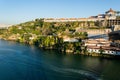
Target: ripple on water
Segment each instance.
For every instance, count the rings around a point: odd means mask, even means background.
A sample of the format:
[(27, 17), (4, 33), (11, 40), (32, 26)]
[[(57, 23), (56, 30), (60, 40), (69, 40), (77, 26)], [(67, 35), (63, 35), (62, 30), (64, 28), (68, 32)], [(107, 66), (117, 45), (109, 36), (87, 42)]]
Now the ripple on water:
[[(85, 77), (86, 80), (102, 80), (102, 79), (98, 77), (98, 76), (91, 72), (87, 71), (80, 69), (82, 70), (78, 69), (66, 68), (62, 68), (56, 67), (51, 65), (50, 70), (51, 69), (56, 72), (65, 74), (68, 73), (74, 74), (74, 73), (79, 75)], [(73, 77), (74, 77), (74, 76), (73, 75)], [(50, 65), (49, 65), (49, 66), (50, 66)]]
[(22, 51), (11, 49), (0, 48), (0, 53), (4, 52), (5, 54), (5, 52), (14, 53), (22, 53)]

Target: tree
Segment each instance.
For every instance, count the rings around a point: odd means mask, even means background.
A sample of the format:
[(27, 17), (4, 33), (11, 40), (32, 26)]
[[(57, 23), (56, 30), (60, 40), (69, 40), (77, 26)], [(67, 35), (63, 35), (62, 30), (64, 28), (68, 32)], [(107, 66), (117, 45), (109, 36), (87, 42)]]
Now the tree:
[(35, 19), (35, 26), (38, 26), (43, 27), (44, 22), (44, 18), (39, 18), (41, 19)]
[(104, 51), (102, 47), (100, 45), (100, 47), (99, 51), (102, 56), (104, 52)]
[(84, 55), (85, 54), (87, 53), (87, 46), (83, 46), (85, 47), (82, 47), (82, 51)]

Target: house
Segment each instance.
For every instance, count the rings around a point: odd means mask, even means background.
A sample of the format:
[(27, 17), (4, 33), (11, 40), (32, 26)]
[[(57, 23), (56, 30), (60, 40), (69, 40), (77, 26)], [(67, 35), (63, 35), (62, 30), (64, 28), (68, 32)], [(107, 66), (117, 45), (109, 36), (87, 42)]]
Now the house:
[(97, 39), (89, 39), (85, 41), (85, 46), (94, 46), (98, 47), (103, 46), (110, 46), (111, 44), (111, 42), (101, 38)]
[(66, 42), (79, 42), (79, 40), (75, 38), (63, 38), (63, 41)]
[(103, 54), (116, 55), (120, 55), (120, 48), (116, 47), (112, 47), (111, 44), (113, 42), (100, 38), (98, 39), (89, 39), (85, 41), (85, 46), (87, 46), (87, 50), (89, 53), (93, 53), (94, 52), (99, 54), (100, 52), (101, 54), (100, 50), (103, 50), (102, 54), (103, 52)]
[[(103, 52), (101, 53), (103, 54), (116, 55), (120, 55), (120, 49), (115, 47), (102, 47)], [(101, 52), (100, 51), (100, 47), (90, 46), (88, 46), (87, 49), (88, 52), (93, 53), (94, 52), (100, 54)]]
[(106, 13), (106, 19), (116, 19), (116, 11), (114, 11), (111, 7), (110, 10), (109, 9)]

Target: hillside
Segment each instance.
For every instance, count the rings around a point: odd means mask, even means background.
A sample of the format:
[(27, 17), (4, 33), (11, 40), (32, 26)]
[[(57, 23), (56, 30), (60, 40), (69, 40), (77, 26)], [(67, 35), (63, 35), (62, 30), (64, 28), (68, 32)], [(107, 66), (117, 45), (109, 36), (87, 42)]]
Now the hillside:
[(39, 47), (47, 49), (55, 49), (67, 52), (71, 52), (75, 51), (74, 52), (78, 51), (78, 49), (80, 49), (81, 44), (82, 46), (81, 39), (86, 39), (88, 35), (87, 32), (77, 32), (76, 29), (79, 25), (79, 23), (77, 22), (44, 22), (43, 19), (36, 19), (35, 21), (31, 21), (12, 26), (7, 29), (1, 29), (0, 34), (0, 38), (4, 39), (5, 40), (10, 40), (19, 42), (24, 43), (25, 43), (38, 46)]

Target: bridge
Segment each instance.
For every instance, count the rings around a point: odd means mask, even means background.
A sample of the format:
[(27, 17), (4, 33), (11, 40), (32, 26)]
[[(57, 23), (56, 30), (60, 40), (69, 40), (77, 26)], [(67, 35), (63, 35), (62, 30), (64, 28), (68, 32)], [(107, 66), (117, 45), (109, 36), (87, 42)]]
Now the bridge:
[(8, 29), (10, 27), (0, 27), (0, 29)]
[(0, 24), (0, 29), (7, 29), (12, 25), (5, 24)]

